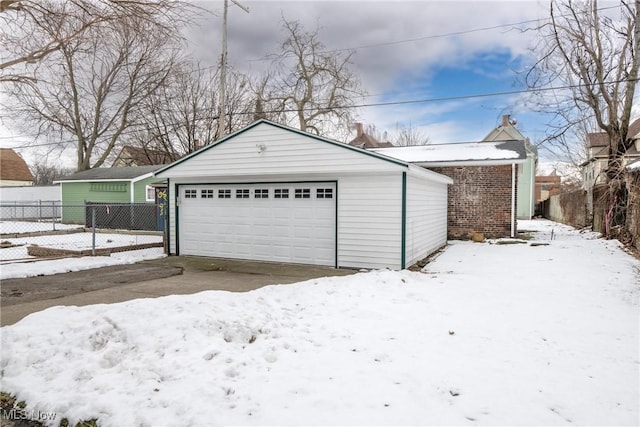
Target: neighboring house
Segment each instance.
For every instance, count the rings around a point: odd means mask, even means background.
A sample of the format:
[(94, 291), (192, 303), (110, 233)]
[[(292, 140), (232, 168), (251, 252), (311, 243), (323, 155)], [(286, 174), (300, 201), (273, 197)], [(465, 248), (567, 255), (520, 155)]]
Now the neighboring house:
[[(587, 133), (588, 159), (580, 165), (582, 168), (583, 188), (589, 192), (595, 185), (606, 183), (606, 170), (608, 163), (609, 140), (608, 136), (605, 132)], [(640, 158), (640, 119), (636, 119), (629, 127), (628, 134), (633, 143), (623, 158), (623, 165), (627, 165)]]
[(12, 149), (6, 149), (2, 148), (0, 151), (0, 187), (23, 186), (33, 186), (34, 178), (23, 158)]
[(535, 195), (535, 179), (538, 162), (538, 152), (537, 147), (530, 142), (529, 138), (527, 138), (515, 127), (516, 121), (511, 119), (510, 115), (503, 115), (501, 124), (486, 136), (482, 141), (501, 141), (520, 140), (524, 141), (526, 153), (526, 161), (518, 167), (517, 215), (517, 219), (530, 219), (534, 216), (536, 202)]
[(145, 203), (155, 204), (157, 197), (158, 179), (152, 174), (163, 166), (162, 165), (112, 168), (97, 168), (75, 173), (60, 179), (55, 183), (60, 183), (62, 204), (64, 205), (62, 221), (66, 223), (87, 223), (85, 210), (80, 208), (88, 203), (107, 204), (122, 204)]
[(175, 255), (190, 255), (361, 268), (405, 268), (447, 244), (447, 186), (452, 183), (450, 178), (402, 161), (261, 119), (251, 125), (155, 172), (157, 178), (167, 180), (169, 197), (169, 253)]
[(360, 148), (367, 149), (378, 148), (393, 147), (394, 145), (389, 142), (381, 142), (372, 136), (365, 133), (363, 129), (363, 123), (355, 123), (356, 131), (356, 137), (347, 144), (353, 146)]
[(536, 202), (541, 202), (547, 200), (551, 196), (560, 194), (562, 191), (561, 176), (557, 174), (555, 170), (548, 176), (539, 176), (541, 175), (535, 177), (535, 186)]
[(169, 153), (163, 151), (131, 146), (124, 146), (114, 161), (111, 167), (143, 166), (162, 165), (171, 163), (173, 160)]
[(519, 168), (528, 160), (524, 141), (518, 141), (482, 142), (446, 144), (432, 144), (424, 146), (387, 148), (372, 150), (378, 153), (427, 168), (432, 171), (452, 178), (454, 184), (449, 186), (448, 205), (448, 236), (452, 239), (470, 239), (474, 233), (482, 233), (487, 238), (515, 237), (517, 230), (516, 214)]

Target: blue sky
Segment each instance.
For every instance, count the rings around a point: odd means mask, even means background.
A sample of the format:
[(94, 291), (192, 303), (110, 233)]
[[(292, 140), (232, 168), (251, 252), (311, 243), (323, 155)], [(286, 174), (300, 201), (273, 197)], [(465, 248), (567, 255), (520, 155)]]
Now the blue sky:
[[(281, 17), (299, 21), (309, 30), (320, 26), (320, 38), (328, 49), (353, 49), (353, 66), (369, 96), (363, 101), (368, 104), (418, 100), (441, 100), (429, 102), (359, 108), (357, 115), (358, 120), (381, 131), (393, 131), (397, 124), (416, 127), (434, 143), (462, 142), (481, 139), (500, 123), (503, 114), (511, 114), (518, 122), (518, 127), (534, 142), (544, 137), (545, 116), (525, 110), (521, 95), (474, 97), (469, 96), (517, 91), (526, 88), (518, 82), (518, 75), (531, 61), (530, 49), (536, 42), (536, 32), (520, 30), (533, 27), (548, 16), (548, 4), (535, 1), (372, 1), (241, 1), (251, 9), (249, 15), (236, 8), (229, 9), (229, 62), (239, 70), (260, 73), (269, 63), (261, 61), (249, 61), (277, 51), (278, 41), (282, 38)], [(217, 48), (210, 41), (220, 17), (212, 16), (207, 24), (189, 34), (194, 51), (205, 62), (215, 63)], [(219, 11), (222, 3), (209, 1), (202, 3), (212, 11)]]

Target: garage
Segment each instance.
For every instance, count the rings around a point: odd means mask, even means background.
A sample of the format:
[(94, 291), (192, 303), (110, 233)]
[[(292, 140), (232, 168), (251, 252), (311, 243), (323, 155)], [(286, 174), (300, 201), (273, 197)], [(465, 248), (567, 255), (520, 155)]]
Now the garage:
[(274, 183), (199, 185), (180, 185), (181, 214), (180, 219), (180, 252), (184, 255), (193, 255), (334, 266), (335, 262), (335, 233), (336, 227), (335, 182), (319, 182), (291, 183)]
[(168, 251), (170, 255), (188, 255), (357, 268), (404, 268), (425, 257), (446, 244), (447, 228), (447, 186), (453, 182), (450, 178), (405, 162), (265, 120), (260, 120), (247, 127), (158, 170), (155, 177), (168, 181)]

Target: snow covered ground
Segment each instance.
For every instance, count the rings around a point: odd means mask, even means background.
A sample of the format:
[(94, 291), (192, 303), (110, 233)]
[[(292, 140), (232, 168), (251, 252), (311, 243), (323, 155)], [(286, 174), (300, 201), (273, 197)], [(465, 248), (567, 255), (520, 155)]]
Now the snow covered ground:
[(166, 256), (162, 247), (153, 248), (114, 253), (109, 256), (103, 256), (72, 258), (67, 258), (51, 260), (43, 260), (30, 262), (12, 263), (0, 265), (0, 280), (4, 280), (14, 278), (22, 278), (49, 275), (97, 268), (115, 265), (131, 264), (145, 260), (161, 258)]
[[(35, 245), (44, 246), (50, 248), (76, 250), (87, 250), (92, 248), (93, 242), (93, 237), (91, 232), (84, 233), (78, 233), (58, 235), (50, 235), (3, 239), (3, 241), (8, 241), (17, 246), (0, 249), (0, 261), (6, 261), (19, 260), (31, 258), (27, 252), (28, 245)], [(104, 248), (124, 246), (148, 243), (162, 242), (163, 236), (153, 235), (110, 233), (96, 233), (96, 248)], [(3, 273), (0, 273), (0, 277), (4, 279), (9, 277), (4, 277), (4, 266), (2, 266)]]
[(583, 233), (543, 220), (520, 223), (519, 227), (538, 231), (535, 240), (549, 245), (454, 242), (421, 272), (376, 271), (264, 288), (243, 294), (213, 291), (192, 295), (135, 300), (117, 304), (76, 307), (54, 307), (2, 328), (1, 378), (3, 391), (10, 391), (29, 404), (26, 410), (56, 413), (73, 421), (98, 417), (100, 425), (425, 425), (638, 425), (640, 421), (639, 277), (640, 262), (622, 251), (618, 242), (599, 240), (591, 233)]
[(83, 226), (75, 224), (61, 224), (59, 220), (53, 221), (4, 221), (0, 221), (0, 233), (25, 233), (46, 231), (59, 230), (66, 230), (84, 228)]

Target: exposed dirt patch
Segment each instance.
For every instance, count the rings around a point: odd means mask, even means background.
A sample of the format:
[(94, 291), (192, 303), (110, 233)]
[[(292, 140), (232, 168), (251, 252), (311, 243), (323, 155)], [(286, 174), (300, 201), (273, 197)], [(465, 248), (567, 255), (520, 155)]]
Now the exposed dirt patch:
[(163, 278), (181, 274), (184, 268), (177, 266), (163, 266), (144, 264), (110, 266), (88, 270), (60, 274), (19, 279), (12, 279), (2, 280), (0, 291), (1, 298), (0, 302), (1, 306), (7, 306), (29, 302), (51, 299), (128, 284)]

